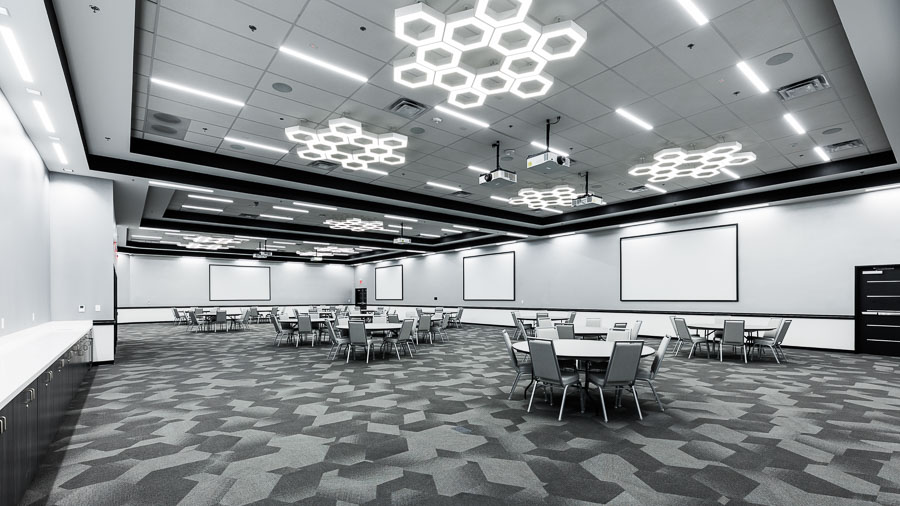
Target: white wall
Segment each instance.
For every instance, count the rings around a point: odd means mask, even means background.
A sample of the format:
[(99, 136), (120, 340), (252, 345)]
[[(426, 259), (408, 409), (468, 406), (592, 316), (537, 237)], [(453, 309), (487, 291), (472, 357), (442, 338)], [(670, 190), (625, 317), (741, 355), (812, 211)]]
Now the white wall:
[(0, 317), (3, 321), (0, 330), (0, 336), (48, 321), (50, 317), (50, 280), (49, 265), (50, 259), (49, 212), (49, 183), (46, 169), (40, 157), (2, 93), (0, 93)]
[[(209, 259), (201, 257), (176, 257), (120, 254), (117, 264), (119, 308), (158, 306), (164, 307), (211, 306), (225, 305), (229, 306), (252, 305), (259, 306), (348, 303), (351, 296), (353, 279), (353, 267), (333, 264), (314, 265), (296, 262), (261, 262), (254, 260)], [(224, 265), (266, 265), (271, 267), (272, 301), (231, 301), (225, 302), (209, 300), (209, 267), (210, 263)]]

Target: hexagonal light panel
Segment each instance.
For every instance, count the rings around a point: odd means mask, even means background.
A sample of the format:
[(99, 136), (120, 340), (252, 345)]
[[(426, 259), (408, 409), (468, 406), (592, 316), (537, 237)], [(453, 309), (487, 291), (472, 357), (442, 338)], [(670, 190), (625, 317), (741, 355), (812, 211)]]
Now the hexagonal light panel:
[(395, 10), (395, 35), (400, 39), (409, 44), (418, 47), (437, 42), (443, 39), (445, 24), (445, 18), (443, 14), (423, 3), (416, 3)]
[[(440, 87), (451, 93), (448, 102), (458, 107), (467, 108), (483, 105), (483, 96), (511, 92), (522, 98), (530, 98), (544, 95), (552, 85), (554, 79), (543, 71), (547, 62), (574, 56), (585, 44), (586, 32), (573, 21), (561, 21), (543, 27), (527, 14), (533, 0), (476, 0), (474, 9), (466, 10), (446, 16), (420, 3), (395, 10), (395, 31), (398, 38), (416, 47), (415, 56), (394, 61), (394, 81), (410, 88), (417, 88), (432, 85)], [(503, 57), (500, 65), (485, 66), (484, 47), (489, 47)]]
[(680, 177), (706, 178), (715, 176), (720, 174), (722, 168), (747, 164), (756, 160), (756, 155), (751, 152), (739, 152), (742, 146), (739, 142), (719, 143), (706, 149), (687, 151), (681, 148), (670, 148), (662, 150), (653, 155), (654, 162), (636, 165), (629, 170), (629, 175), (640, 176), (651, 176), (647, 181), (652, 183), (668, 181)]
[(328, 127), (317, 130), (300, 126), (289, 127), (284, 130), (288, 138), (299, 143), (297, 154), (301, 159), (312, 160), (328, 160), (339, 163), (346, 169), (355, 170), (368, 169), (371, 163), (384, 163), (390, 165), (399, 165), (405, 163), (405, 157), (394, 150), (406, 148), (408, 138), (404, 135), (393, 132), (379, 135), (366, 131), (360, 122), (347, 118), (337, 118), (328, 121)]
[(543, 27), (541, 36), (538, 40), (535, 48), (535, 52), (546, 60), (551, 61), (572, 57), (579, 51), (586, 41), (587, 35), (586, 31), (574, 22), (570, 20), (548, 25)]
[(383, 230), (383, 222), (379, 221), (368, 221), (357, 218), (347, 218), (342, 220), (332, 219), (324, 220), (323, 224), (332, 229), (341, 230), (348, 230), (356, 232), (378, 231)]
[(471, 10), (467, 10), (447, 16), (443, 41), (461, 51), (467, 51), (486, 47), (493, 33), (494, 28), (486, 22), (476, 17), (475, 13)]
[(566, 207), (571, 207), (573, 200), (579, 196), (574, 187), (564, 185), (560, 185), (547, 190), (539, 190), (532, 188), (524, 188), (518, 191), (518, 196), (507, 200), (510, 205), (526, 205), (532, 209), (542, 209), (553, 206)]

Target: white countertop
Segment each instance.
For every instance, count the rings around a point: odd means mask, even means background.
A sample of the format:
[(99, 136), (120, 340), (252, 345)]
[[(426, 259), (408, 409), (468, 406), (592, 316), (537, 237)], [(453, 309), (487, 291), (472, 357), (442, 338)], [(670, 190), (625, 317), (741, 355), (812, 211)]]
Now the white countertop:
[(72, 346), (92, 328), (92, 321), (53, 321), (0, 337), (0, 408), (5, 407), (15, 396), (46, 371)]

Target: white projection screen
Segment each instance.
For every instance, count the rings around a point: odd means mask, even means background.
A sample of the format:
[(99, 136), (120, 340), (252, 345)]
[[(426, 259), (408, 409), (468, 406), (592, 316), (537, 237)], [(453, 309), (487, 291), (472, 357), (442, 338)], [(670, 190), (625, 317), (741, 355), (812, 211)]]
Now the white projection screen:
[(510, 301), (515, 300), (515, 252), (506, 252), (493, 254), (465, 257), (463, 261), (463, 299), (468, 301), (483, 300), (491, 300)]
[(736, 224), (722, 226), (620, 238), (620, 300), (625, 301), (738, 301), (738, 228)]
[(244, 266), (222, 265), (209, 265), (209, 301), (232, 301), (271, 300), (270, 268), (266, 266)]
[(403, 300), (403, 265), (397, 265), (385, 267), (376, 267), (375, 272), (375, 300)]

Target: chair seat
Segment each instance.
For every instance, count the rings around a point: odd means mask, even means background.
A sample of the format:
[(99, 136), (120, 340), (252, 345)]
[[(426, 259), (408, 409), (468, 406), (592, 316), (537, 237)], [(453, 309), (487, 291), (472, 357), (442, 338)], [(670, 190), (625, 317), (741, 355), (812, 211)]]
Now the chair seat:
[(703, 343), (707, 342), (707, 338), (702, 336), (696, 335), (691, 335), (691, 342), (694, 343)]
[(580, 381), (580, 377), (577, 372), (571, 372), (563, 370), (561, 373), (562, 385), (569, 385), (581, 382)]
[(772, 338), (754, 338), (753, 341), (755, 344), (768, 345), (774, 345), (776, 341)]

